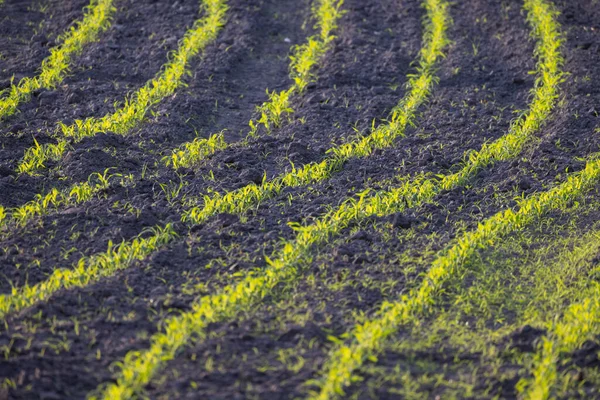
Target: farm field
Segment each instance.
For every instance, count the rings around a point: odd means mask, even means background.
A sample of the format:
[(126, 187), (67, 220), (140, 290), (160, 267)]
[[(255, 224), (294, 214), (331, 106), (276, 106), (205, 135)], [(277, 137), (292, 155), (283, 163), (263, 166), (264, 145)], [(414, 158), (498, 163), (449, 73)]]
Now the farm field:
[(0, 319), (0, 399), (499, 399), (600, 399), (600, 0), (137, 0), (0, 0)]

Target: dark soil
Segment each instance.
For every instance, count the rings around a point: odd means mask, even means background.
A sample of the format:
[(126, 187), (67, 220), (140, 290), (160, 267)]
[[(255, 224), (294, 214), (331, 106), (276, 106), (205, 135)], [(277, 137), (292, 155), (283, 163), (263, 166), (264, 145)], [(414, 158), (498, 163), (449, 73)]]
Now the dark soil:
[[(34, 144), (34, 138), (40, 143), (48, 142), (59, 121), (68, 124), (75, 120), (93, 116), (100, 117), (114, 110), (114, 103), (122, 102), (127, 94), (142, 86), (147, 80), (152, 79), (166, 61), (168, 53), (176, 49), (178, 41), (188, 27), (198, 16), (199, 6), (197, 1), (190, 0), (173, 3), (150, 1), (124, 1), (118, 3), (118, 10), (114, 16), (112, 28), (103, 34), (100, 40), (87, 46), (71, 68), (72, 73), (57, 90), (44, 90), (37, 94), (33, 100), (19, 107), (19, 112), (2, 123), (0, 162), (4, 170), (14, 169), (26, 149)], [(7, 207), (18, 205), (30, 199), (54, 181), (43, 177), (38, 179), (22, 177), (18, 178), (5, 173), (0, 186), (10, 189), (10, 195), (4, 190), (0, 202)], [(89, 168), (95, 167), (93, 161)]]
[(68, 26), (83, 17), (83, 8), (90, 2), (86, 0), (69, 1), (47, 0), (34, 1), (6, 0), (0, 7), (0, 35), (3, 39), (0, 45), (0, 91), (10, 87), (11, 80), (16, 83), (22, 78), (32, 76), (38, 71), (42, 60), (50, 54), (49, 49), (56, 44), (58, 35)]
[[(7, 172), (0, 180), (0, 205), (17, 206), (53, 186), (67, 187), (109, 167), (134, 176), (135, 186), (109, 189), (103, 198), (44, 217), (40, 224), (21, 229), (0, 243), (0, 293), (8, 293), (12, 287), (40, 282), (56, 268), (68, 268), (82, 256), (104, 251), (109, 241), (129, 240), (150, 227), (178, 221), (180, 216), (164, 197), (158, 183), (185, 181), (184, 195), (199, 196), (211, 190), (226, 191), (289, 170), (291, 166), (323, 159), (326, 148), (368, 131), (373, 120), (381, 121), (404, 94), (406, 80), (421, 44), (423, 10), (418, 0), (347, 0), (338, 35), (318, 71), (319, 80), (294, 100), (294, 114), (282, 128), (214, 155), (202, 168), (176, 173), (156, 165), (156, 161), (174, 147), (197, 136), (206, 137), (225, 128), (230, 142), (244, 138), (255, 107), (266, 99), (266, 91), (288, 87), (288, 50), (312, 33), (308, 1), (274, 0), (230, 1), (229, 21), (217, 39), (191, 66), (187, 86), (156, 106), (157, 113), (126, 137), (106, 134), (78, 143), (56, 169), (36, 177), (17, 177)], [(533, 83), (534, 49), (520, 1), (490, 2), (467, 0), (452, 4), (453, 25), (448, 33), (453, 42), (438, 71), (440, 81), (413, 128), (393, 148), (350, 163), (330, 180), (312, 186), (288, 189), (247, 216), (219, 215), (190, 230), (176, 222), (180, 239), (131, 268), (85, 288), (58, 292), (51, 300), (9, 317), (0, 335), (0, 347), (8, 355), (0, 361), (0, 377), (11, 379), (17, 386), (4, 392), (10, 398), (81, 398), (113, 377), (110, 366), (130, 351), (147, 348), (149, 338), (166, 317), (188, 309), (195, 296), (210, 293), (252, 268), (265, 266), (264, 256), (278, 249), (280, 239), (294, 237), (288, 222), (309, 222), (358, 191), (392, 187), (397, 176), (452, 172), (466, 153), (505, 134), (516, 111), (526, 109)], [(211, 325), (204, 340), (189, 345), (147, 389), (149, 398), (298, 398), (308, 394), (307, 380), (316, 378), (331, 346), (328, 335), (341, 335), (355, 324), (358, 313), (371, 314), (383, 301), (397, 299), (428, 266), (433, 256), (457, 235), (500, 210), (515, 205), (515, 198), (552, 187), (557, 175), (581, 169), (584, 163), (576, 160), (597, 151), (600, 95), (600, 9), (587, 0), (557, 1), (565, 37), (566, 69), (570, 74), (562, 86), (563, 100), (522, 158), (482, 171), (470, 186), (442, 194), (434, 203), (351, 227), (318, 254), (295, 282), (288, 282), (239, 320)], [(113, 104), (154, 76), (189, 24), (197, 17), (198, 1), (122, 1), (112, 28), (80, 57), (64, 85), (56, 91), (40, 93), (16, 115), (1, 123), (0, 172), (12, 168), (35, 137), (45, 143), (56, 122), (111, 112)], [(392, 370), (398, 364), (419, 376), (414, 360), (424, 360), (442, 368), (463, 361), (477, 365), (482, 355), (444, 346), (443, 351), (384, 354), (373, 367)], [(516, 351), (529, 352), (543, 332), (537, 327), (523, 327), (502, 344)], [(366, 393), (371, 375), (365, 370), (360, 373), (366, 379), (349, 390), (360, 398), (395, 398), (384, 383), (376, 393)], [(574, 365), (596, 363), (597, 343), (589, 343), (572, 356)], [(516, 397), (513, 381), (494, 384), (495, 391), (478, 396)], [(16, 65), (0, 65), (9, 74), (42, 53), (26, 55), (12, 47)], [(22, 9), (24, 4), (8, 0), (0, 11)], [(16, 35), (29, 36), (25, 23), (13, 28)], [(8, 21), (0, 22), (0, 32), (11, 32)], [(74, 14), (82, 7), (67, 1)], [(401, 329), (396, 340), (410, 333)]]

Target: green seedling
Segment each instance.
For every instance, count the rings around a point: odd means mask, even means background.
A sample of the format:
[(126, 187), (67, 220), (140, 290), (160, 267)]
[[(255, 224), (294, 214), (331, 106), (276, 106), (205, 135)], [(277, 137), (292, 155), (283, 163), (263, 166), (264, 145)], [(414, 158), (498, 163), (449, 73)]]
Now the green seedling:
[(40, 74), (32, 78), (26, 77), (0, 94), (0, 120), (15, 113), (20, 103), (30, 100), (33, 93), (38, 90), (54, 88), (63, 81), (67, 74), (74, 57), (78, 56), (83, 50), (86, 45), (98, 40), (99, 34), (110, 26), (112, 16), (116, 9), (113, 5), (113, 0), (93, 0), (86, 8), (84, 18), (73, 26), (59, 38), (60, 44), (50, 50), (50, 56), (43, 60)]
[(123, 105), (114, 112), (99, 118), (90, 117), (84, 120), (77, 120), (71, 125), (58, 123), (57, 143), (40, 145), (36, 143), (34, 147), (27, 149), (23, 158), (16, 169), (20, 173), (33, 174), (38, 170), (46, 167), (46, 163), (50, 160), (56, 161), (60, 160), (72, 142), (78, 142), (87, 137), (92, 137), (99, 133), (112, 132), (124, 135), (141, 122), (151, 108), (168, 96), (172, 95), (176, 90), (184, 84), (183, 80), (188, 70), (189, 62), (210, 43), (214, 41), (226, 20), (227, 6), (225, 0), (202, 0), (203, 11), (204, 16), (195, 22), (191, 28), (186, 32), (177, 49), (154, 79), (149, 81), (126, 100)]

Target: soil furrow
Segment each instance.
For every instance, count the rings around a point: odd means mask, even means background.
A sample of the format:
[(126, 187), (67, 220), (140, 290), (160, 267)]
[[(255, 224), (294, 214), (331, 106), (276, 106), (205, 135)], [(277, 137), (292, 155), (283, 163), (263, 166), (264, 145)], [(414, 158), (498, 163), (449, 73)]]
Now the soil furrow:
[(36, 98), (20, 107), (20, 112), (3, 123), (22, 133), (16, 137), (9, 135), (1, 139), (0, 163), (5, 167), (1, 184), (10, 188), (11, 195), (0, 198), (0, 202), (5, 206), (14, 206), (42, 191), (54, 182), (46, 177), (17, 176), (11, 171), (26, 149), (34, 144), (34, 138), (41, 144), (47, 142), (60, 121), (67, 124), (90, 115), (101, 115), (113, 111), (115, 102), (121, 102), (126, 95), (153, 77), (164, 63), (168, 53), (176, 48), (178, 40), (198, 15), (200, 4), (197, 0), (188, 0), (172, 4), (150, 1), (125, 2), (119, 1), (111, 29), (104, 33), (102, 40), (87, 47), (72, 68), (72, 73), (57, 90), (41, 92)]
[[(404, 94), (405, 75), (416, 70), (409, 64), (418, 54), (424, 11), (417, 0), (346, 1), (338, 35), (319, 70), (319, 80), (299, 96), (288, 124), (241, 147), (231, 146), (195, 169), (162, 170), (159, 159), (180, 143), (227, 129), (232, 140), (244, 137), (255, 106), (266, 99), (265, 89), (286, 88), (289, 48), (313, 32), (302, 24), (308, 14), (308, 2), (257, 0), (231, 2), (230, 19), (218, 40), (194, 66), (187, 87), (159, 105), (158, 113), (127, 139), (110, 134), (84, 142), (50, 176), (0, 180), (2, 204), (19, 205), (44, 188), (86, 180), (89, 173), (113, 166), (137, 176), (128, 187), (113, 186), (90, 202), (41, 218), (43, 226), (27, 226), (0, 244), (1, 294), (26, 283), (38, 283), (58, 267), (68, 267), (82, 255), (105, 251), (108, 241), (129, 240), (147, 227), (173, 222), (180, 237), (142, 261), (88, 286), (59, 291), (51, 299), (8, 317), (0, 334), (0, 347), (6, 356), (0, 363), (0, 377), (7, 379), (0, 394), (13, 398), (82, 398), (101, 384), (115, 382), (111, 366), (132, 351), (149, 349), (151, 336), (163, 330), (166, 319), (190, 311), (200, 296), (214, 295), (227, 285), (236, 284), (256, 268), (258, 277), (267, 265), (265, 256), (281, 251), (281, 242), (299, 235), (288, 223), (311, 224), (346, 198), (367, 189), (388, 190), (416, 176), (455, 173), (468, 153), (507, 134), (511, 122), (531, 103), (535, 76), (534, 38), (530, 38), (522, 1), (484, 2), (469, 0), (453, 3), (449, 9), (454, 21), (447, 34), (453, 42), (436, 73), (441, 77), (415, 123), (392, 147), (346, 163), (341, 171), (323, 182), (283, 190), (243, 215), (218, 214), (190, 228), (180, 223), (181, 200), (216, 190), (222, 192), (233, 190), (302, 164), (323, 159), (325, 149), (369, 132), (373, 119), (382, 119)], [(500, 210), (517, 207), (517, 200), (555, 187), (586, 164), (582, 159), (598, 152), (600, 86), (600, 8), (591, 0), (555, 0), (565, 40), (561, 48), (566, 75), (559, 87), (558, 105), (518, 156), (485, 167), (464, 186), (440, 192), (425, 203), (384, 217), (367, 217), (340, 230), (333, 241), (309, 252), (313, 258), (291, 279), (284, 279), (254, 307), (246, 308), (232, 320), (210, 324), (168, 363), (166, 369), (144, 389), (150, 398), (247, 398), (284, 399), (307, 397), (335, 345), (329, 334), (338, 337), (374, 315), (384, 301), (394, 301), (418, 286), (437, 254)], [(596, 281), (597, 258), (590, 255), (572, 271), (561, 265), (560, 276), (551, 276), (554, 256), (597, 228), (598, 185), (588, 195), (477, 252), (460, 275), (452, 278), (418, 326), (400, 328), (383, 349), (385, 354), (364, 364), (355, 374), (363, 379), (346, 388), (348, 398), (460, 397), (485, 398), (518, 398), (520, 378), (531, 379), (533, 355), (549, 321), (589, 293), (586, 287)], [(590, 340), (571, 353), (557, 354), (551, 366), (559, 372), (550, 393), (559, 398), (592, 398), (598, 394), (597, 343)], [(171, 183), (173, 190), (180, 181), (186, 184), (172, 203), (159, 184)], [(23, 145), (5, 137), (4, 159)], [(149, 17), (142, 14), (139, 27)]]
[[(28, 280), (30, 284), (41, 280), (53, 265), (67, 267), (83, 254), (92, 254), (104, 250), (109, 240), (118, 243), (122, 240), (128, 240), (139, 233), (145, 228), (153, 226), (166, 219), (179, 219), (167, 204), (155, 204), (153, 198), (160, 190), (157, 184), (147, 179), (136, 184), (134, 198), (129, 196), (134, 193), (129, 190), (108, 193), (108, 199), (99, 199), (79, 207), (74, 207), (44, 219), (44, 227), (35, 230), (46, 233), (34, 240), (28, 227), (19, 234), (4, 241), (6, 255), (13, 253), (5, 261), (7, 266), (12, 264), (15, 276), (9, 278), (12, 282)], [(283, 80), (287, 79), (287, 62), (286, 57), (289, 46), (280, 36), (272, 38), (276, 43), (284, 42), (276, 62), (272, 59), (278, 54), (273, 54), (269, 48), (264, 47), (262, 52), (258, 53), (254, 47), (264, 35), (268, 21), (277, 16), (284, 19), (282, 9), (285, 5), (262, 6), (258, 4), (232, 5), (231, 30), (225, 27), (223, 39), (226, 43), (236, 37), (243, 37), (242, 32), (251, 32), (251, 41), (239, 42), (237, 46), (225, 60), (215, 56), (215, 65), (210, 65), (210, 53), (206, 58), (208, 65), (205, 76), (198, 76), (194, 81), (198, 86), (209, 85), (213, 88), (218, 88), (227, 79), (223, 78), (215, 85), (207, 78), (217, 68), (225, 67), (232, 73), (238, 73), (234, 65), (244, 68), (260, 63), (269, 62), (273, 69), (273, 76), (277, 76)], [(42, 248), (49, 250), (53, 248), (57, 250), (48, 260), (35, 268), (31, 263)], [(294, 36), (291, 23), (286, 34), (297, 38), (301, 36), (301, 26), (299, 22), (295, 27), (296, 31)], [(251, 116), (255, 104), (246, 102), (245, 112)], [(115, 230), (109, 226), (114, 218), (122, 220), (116, 224), (122, 228)], [(246, 87), (238, 96), (243, 99), (247, 98)], [(219, 44), (213, 51), (222, 52), (223, 44)], [(64, 254), (68, 248), (71, 252), (65, 259)], [(246, 59), (248, 63), (239, 62), (240, 57)], [(29, 242), (31, 246), (23, 247), (25, 242)], [(286, 17), (294, 19), (294, 14), (290, 14)], [(140, 210), (141, 214), (137, 217), (136, 210)], [(7, 279), (5, 289), (9, 289)], [(209, 89), (204, 88), (200, 94)], [(229, 96), (235, 92), (227, 92)], [(83, 215), (86, 221), (81, 221)], [(253, 17), (257, 17), (253, 23)]]
[[(69, 234), (62, 238), (64, 245), (50, 246), (55, 249), (76, 247), (78, 251), (68, 258), (73, 261), (80, 253), (83, 248), (86, 254), (90, 254), (90, 245), (99, 250), (109, 239), (118, 242), (123, 239), (128, 239), (140, 232), (143, 227), (151, 226), (159, 220), (179, 220), (177, 214), (173, 215), (167, 204), (153, 204), (148, 202), (159, 189), (150, 181), (143, 181), (135, 187), (137, 194), (134, 198), (129, 198), (128, 190), (109, 197), (108, 201), (94, 202), (81, 208), (76, 208), (70, 212), (51, 217), (55, 222), (45, 221), (45, 225), (51, 229), (49, 235), (39, 241), (33, 248), (43, 245), (46, 239), (53, 236), (51, 227), (58, 222), (61, 227), (57, 231), (67, 230)], [(47, 267), (42, 263), (41, 267), (14, 272), (18, 275), (28, 274), (30, 283), (35, 283), (36, 279), (31, 276), (41, 277)], [(83, 215), (87, 215), (86, 219), (90, 218), (98, 223), (88, 222), (89, 227), (94, 231), (85, 230), (81, 235), (79, 227), (72, 228), (76, 222), (74, 222)], [(11, 258), (9, 262), (27, 265), (26, 261), (18, 258), (22, 256), (30, 257), (26, 252), (20, 252), (17, 259)], [(118, 232), (109, 227), (113, 224), (109, 222), (111, 218), (125, 219), (116, 224), (122, 228)], [(23, 247), (21, 238), (8, 240), (7, 245)], [(78, 240), (68, 244), (68, 238), (75, 233), (81, 236), (77, 238), (85, 241)], [(129, 204), (135, 209), (129, 209), (128, 215), (123, 215), (124, 207)], [(145, 211), (138, 218), (134, 218), (136, 208)], [(99, 241), (98, 238), (103, 236), (104, 227), (109, 228), (104, 239)], [(379, 61), (388, 64), (387, 56), (383, 54)], [(393, 65), (387, 76), (394, 77), (395, 73)], [(372, 102), (369, 92), (365, 93), (367, 99)], [(29, 240), (32, 235), (26, 235), (22, 239)], [(355, 64), (357, 68), (361, 60), (356, 60)], [(60, 257), (61, 253), (57, 251), (56, 256)], [(391, 36), (385, 40), (392, 41)], [(115, 202), (119, 202), (116, 208)], [(69, 263), (59, 263), (64, 265)]]
[[(380, 32), (377, 25), (373, 25), (371, 21), (364, 21), (361, 15), (364, 11), (364, 6), (358, 3), (354, 3), (350, 2), (350, 8), (352, 11), (347, 14), (341, 24), (342, 30), (341, 37), (336, 41), (336, 46), (343, 46), (345, 40), (350, 40), (350, 38), (344, 37), (346, 30), (356, 33), (351, 40), (361, 43), (360, 49), (367, 49), (371, 40), (374, 40), (373, 29), (377, 29), (376, 32)], [(404, 19), (396, 18), (388, 18), (383, 10), (378, 7), (373, 7), (369, 8), (369, 12), (377, 16), (382, 23), (386, 23), (395, 27), (395, 31), (403, 32), (406, 28), (406, 33), (398, 36), (405, 39), (407, 43), (406, 47), (412, 48), (413, 53), (409, 55), (415, 55), (414, 50), (418, 48), (419, 40), (410, 41), (409, 39), (414, 32), (410, 29), (419, 29), (420, 22), (418, 16), (421, 12), (416, 1), (411, 4), (401, 7), (394, 4), (393, 7), (401, 13), (411, 11)], [(377, 69), (381, 71), (381, 80), (379, 86), (385, 86), (390, 82), (394, 82), (398, 77), (399, 73), (397, 68), (404, 68), (403, 73), (408, 70), (408, 62), (409, 56), (403, 50), (400, 56), (400, 60), (404, 60), (405, 66), (402, 67), (402, 63), (391, 63), (386, 55), (382, 54), (379, 58), (372, 58), (373, 53), (365, 52), (364, 59), (358, 58), (355, 60), (356, 55), (351, 55), (345, 54), (344, 57), (347, 57), (352, 63), (346, 64), (355, 69), (344, 72), (350, 74), (356, 71), (360, 71), (361, 64), (369, 60), (373, 63), (382, 63), (382, 65), (389, 65), (389, 71), (382, 66)], [(388, 95), (379, 95), (383, 97), (376, 100), (371, 98), (373, 94), (371, 87), (359, 88), (354, 85), (350, 85), (346, 90), (351, 90), (354, 94), (362, 93), (368, 104), (379, 104), (385, 98), (388, 102), (388, 108), (397, 101), (398, 93), (391, 89)], [(339, 63), (335, 62), (328, 57), (326, 59), (325, 66), (328, 70), (347, 69), (343, 56), (343, 52), (334, 52), (334, 59), (340, 59)], [(196, 256), (192, 257), (183, 264), (177, 263), (181, 268), (182, 273), (187, 269), (197, 270), (197, 262), (206, 257), (200, 253)], [(363, 111), (360, 113), (371, 113), (372, 117), (367, 116), (364, 120), (365, 125), (369, 123), (370, 119), (376, 116), (377, 110), (372, 107), (366, 108), (361, 108), (361, 110), (348, 110), (348, 112), (354, 112)], [(118, 359), (123, 354), (114, 354), (109, 356), (105, 350), (101, 362), (104, 363), (107, 359), (114, 360)], [(163, 260), (167, 253), (163, 254), (157, 254), (151, 262), (154, 263), (158, 260)], [(316, 90), (331, 91), (327, 87), (323, 87), (321, 82), (316, 84), (320, 86), (310, 90)], [(265, 229), (261, 229), (260, 235), (256, 239), (252, 239), (253, 243), (268, 233)], [(388, 35), (383, 38), (389, 43), (394, 43), (394, 36)], [(179, 245), (172, 253), (178, 257), (182, 254)], [(78, 297), (81, 290), (79, 289), (69, 294)], [(95, 284), (90, 290), (96, 292), (100, 288)], [(209, 233), (212, 229), (208, 226), (203, 229)], [(268, 224), (275, 226), (277, 220), (274, 220)], [(135, 271), (131, 271), (126, 274), (137, 274)], [(202, 246), (202, 242), (194, 245), (194, 247), (198, 246)], [(142, 284), (142, 280), (136, 280), (136, 284), (138, 283)], [(411, 24), (406, 24), (407, 20), (412, 21)], [(102, 379), (106, 379), (106, 375), (101, 375)], [(220, 248), (215, 255), (222, 251)], [(330, 74), (328, 78), (330, 80), (334, 78), (332, 78)], [(137, 272), (144, 275), (141, 270)], [(57, 304), (53, 299), (52, 304)], [(361, 102), (357, 102), (353, 104), (361, 104)], [(290, 212), (291, 216), (296, 212)], [(247, 224), (248, 228), (253, 224)], [(360, 26), (360, 30), (356, 29)], [(334, 81), (330, 81), (333, 85)], [(311, 107), (315, 107), (313, 104)], [(218, 224), (221, 222), (215, 222)]]

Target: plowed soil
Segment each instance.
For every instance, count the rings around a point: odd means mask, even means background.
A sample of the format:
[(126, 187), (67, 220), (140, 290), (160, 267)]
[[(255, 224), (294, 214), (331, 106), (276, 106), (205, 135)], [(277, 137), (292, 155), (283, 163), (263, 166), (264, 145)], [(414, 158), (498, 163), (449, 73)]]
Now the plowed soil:
[[(295, 166), (324, 159), (328, 147), (368, 133), (373, 121), (383, 120), (404, 94), (406, 81), (421, 47), (424, 11), (419, 0), (346, 0), (335, 41), (316, 70), (319, 79), (293, 100), (295, 112), (280, 129), (217, 153), (198, 168), (173, 171), (156, 162), (183, 142), (224, 130), (228, 142), (244, 139), (256, 106), (268, 99), (265, 91), (288, 88), (290, 46), (302, 43), (312, 32), (309, 0), (230, 0), (228, 21), (215, 41), (192, 63), (185, 87), (159, 104), (155, 112), (127, 137), (109, 133), (86, 139), (50, 170), (33, 177), (15, 174), (14, 167), (34, 141), (48, 143), (57, 123), (112, 112), (115, 103), (153, 77), (198, 14), (198, 1), (121, 0), (111, 28), (77, 58), (66, 81), (54, 91), (41, 91), (0, 124), (0, 205), (16, 208), (52, 187), (65, 188), (107, 168), (134, 176), (135, 185), (110, 188), (98, 199), (45, 216), (37, 223), (19, 229), (0, 242), (0, 293), (7, 294), (15, 287), (41, 282), (56, 268), (71, 268), (82, 257), (105, 251), (109, 243), (130, 240), (151, 227), (173, 222), (179, 238), (141, 263), (86, 287), (59, 291), (47, 301), (7, 317), (0, 332), (0, 379), (15, 383), (0, 388), (0, 399), (78, 399), (115, 378), (112, 366), (131, 351), (144, 349), (167, 317), (190, 309), (191, 300), (237, 279), (241, 273), (266, 266), (265, 258), (295, 234), (288, 222), (309, 223), (345, 199), (367, 189), (389, 189), (399, 182), (395, 177), (453, 172), (468, 152), (505, 135), (512, 120), (527, 107), (535, 77), (534, 43), (520, 1), (461, 0), (450, 5), (453, 22), (447, 34), (452, 41), (437, 71), (439, 80), (416, 122), (392, 148), (347, 163), (342, 171), (323, 183), (287, 189), (245, 216), (222, 214), (191, 228), (180, 222), (180, 210), (170, 205), (159, 184), (186, 181), (181, 197), (231, 190), (274, 176)], [(183, 349), (144, 393), (152, 399), (292, 399), (305, 397), (314, 386), (306, 382), (317, 378), (333, 344), (329, 338), (351, 330), (361, 312), (369, 316), (384, 302), (407, 292), (409, 283), (427, 270), (434, 255), (461, 233), (504, 208), (516, 206), (516, 198), (551, 188), (559, 174), (581, 170), (584, 157), (600, 150), (600, 6), (592, 0), (556, 0), (564, 38), (565, 70), (569, 73), (561, 87), (560, 104), (523, 156), (482, 171), (467, 187), (444, 193), (432, 204), (351, 227), (328, 246), (317, 249), (311, 265), (238, 320), (210, 325), (206, 336)], [(14, 79), (34, 74), (59, 33), (80, 17), (87, 1), (39, 1), (7, 0), (0, 7), (0, 91)], [(403, 398), (392, 390), (400, 383), (377, 379), (399, 366), (418, 377), (424, 373), (417, 365), (427, 362), (433, 372), (447, 371), (467, 359), (472, 372), (488, 368), (480, 352), (466, 353), (449, 345), (442, 350), (411, 354), (387, 350), (346, 394), (347, 398)], [(516, 383), (526, 373), (506, 360), (499, 368), (515, 369), (514, 381), (496, 381), (483, 372), (475, 394), (463, 393), (462, 398), (517, 398)], [(545, 332), (525, 329), (516, 339), (531, 344)], [(589, 231), (599, 214), (573, 222), (582, 233)], [(444, 398), (444, 387), (424, 387), (423, 398)], [(572, 357), (576, 362), (599, 351), (590, 344)], [(302, 354), (303, 365), (289, 366), (299, 359), (285, 354)], [(411, 332), (401, 329), (393, 340), (400, 341)], [(412, 254), (411, 262), (401, 259), (399, 254)], [(587, 198), (596, 202), (597, 192)]]

